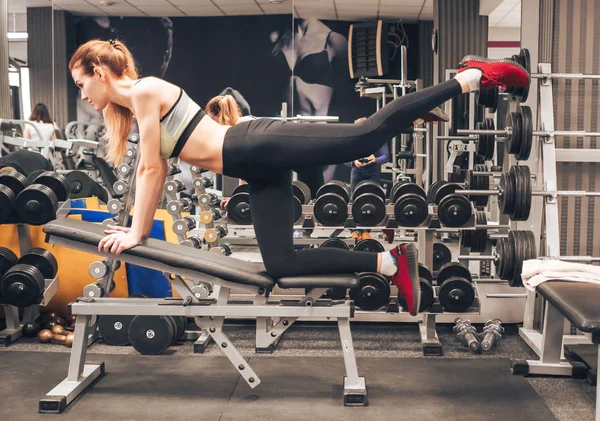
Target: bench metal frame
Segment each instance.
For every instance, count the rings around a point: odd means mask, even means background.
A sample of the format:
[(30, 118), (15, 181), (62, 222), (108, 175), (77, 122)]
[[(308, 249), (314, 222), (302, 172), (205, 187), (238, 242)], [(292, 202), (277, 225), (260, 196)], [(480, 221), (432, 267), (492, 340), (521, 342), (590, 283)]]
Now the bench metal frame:
[[(358, 374), (356, 359), (349, 322), (354, 313), (354, 305), (346, 301), (317, 301), (327, 287), (313, 288), (310, 293), (300, 301), (267, 302), (265, 289), (257, 286), (234, 283), (203, 273), (174, 267), (145, 258), (123, 254), (119, 259), (125, 262), (176, 275), (167, 277), (181, 298), (148, 299), (124, 298), (81, 298), (70, 306), (72, 314), (77, 316), (74, 338), (67, 377), (39, 401), (39, 413), (61, 413), (77, 397), (88, 390), (94, 382), (106, 373), (104, 362), (94, 363), (86, 362), (88, 339), (97, 315), (156, 315), (193, 317), (196, 324), (201, 328), (208, 339), (212, 339), (252, 389), (260, 384), (260, 379), (222, 330), (225, 317), (256, 317), (258, 322), (264, 329), (263, 334), (257, 336), (257, 346), (268, 348), (280, 339), (282, 333), (298, 318), (311, 319), (337, 319), (346, 373), (343, 383), (343, 401), (345, 406), (367, 406), (366, 379)], [(101, 254), (95, 246), (50, 235), (47, 242), (94, 254)], [(192, 291), (187, 281), (210, 282), (215, 287), (209, 299), (198, 299)], [(254, 294), (255, 300), (248, 304), (230, 303), (231, 289), (241, 290)], [(269, 318), (279, 317), (279, 322), (274, 326), (269, 326)]]

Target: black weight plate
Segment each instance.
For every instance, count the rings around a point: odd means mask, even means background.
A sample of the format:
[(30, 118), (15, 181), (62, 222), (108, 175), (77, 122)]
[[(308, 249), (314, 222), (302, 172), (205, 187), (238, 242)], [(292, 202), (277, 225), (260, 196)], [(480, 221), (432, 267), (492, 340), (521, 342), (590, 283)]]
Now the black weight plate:
[[(294, 195), (298, 195), (298, 197), (302, 203), (303, 204), (307, 204), (310, 202), (311, 198), (311, 192), (309, 187), (304, 183), (298, 180), (294, 181), (293, 181), (292, 185), (294, 189)], [(300, 196), (300, 193), (302, 193), (302, 196)]]
[(128, 336), (131, 344), (137, 351), (144, 355), (155, 355), (162, 354), (172, 343), (174, 335), (174, 327), (167, 317), (163, 316), (136, 316), (130, 323)]
[(469, 221), (472, 215), (472, 208), (471, 203), (464, 195), (450, 195), (442, 199), (438, 207), (438, 217), (441, 223), (446, 226), (456, 228), (463, 226)]
[(318, 247), (321, 248), (336, 248), (345, 250), (349, 250), (349, 247), (346, 242), (338, 238), (330, 238), (326, 240)]
[(445, 311), (452, 312), (463, 312), (473, 305), (475, 295), (473, 285), (468, 281), (462, 278), (457, 278), (451, 277), (443, 282), (440, 287), (438, 292), (440, 304)]
[(383, 245), (378, 241), (374, 239), (370, 238), (371, 239), (364, 239), (359, 241), (355, 246), (353, 250), (355, 251), (372, 252), (380, 253), (385, 251)]
[[(486, 144), (486, 152), (484, 155), (485, 160), (490, 160), (493, 158), (495, 146), (495, 139), (496, 135), (492, 134), (488, 134), (484, 136)], [(495, 126), (493, 118), (486, 118), (485, 123), (485, 130), (495, 130)]]
[(520, 231), (510, 231), (508, 235), (509, 242), (509, 246), (514, 250), (514, 263), (512, 273), (512, 277), (508, 281), (510, 286), (515, 287), (522, 286), (522, 282), (521, 278), (522, 268), (523, 259), (525, 255), (524, 244), (521, 239), (521, 235)]
[(444, 185), (448, 182), (444, 180), (439, 180), (431, 184), (431, 185), (427, 193), (427, 201), (430, 203), (435, 203), (434, 200), (436, 195), (439, 188)]
[(175, 316), (174, 316), (168, 315), (170, 316), (165, 316), (171, 325), (173, 329), (173, 335), (171, 339), (171, 344), (173, 344), (176, 342), (177, 338), (176, 336), (177, 332), (177, 323), (175, 320)]
[(54, 172), (50, 171), (46, 171), (38, 176), (35, 181), (35, 184), (40, 184), (45, 185), (51, 189), (55, 194), (59, 202), (62, 202), (68, 199), (70, 194), (71, 188), (70, 181), (61, 174)]
[(70, 190), (71, 198), (75, 199), (92, 197), (93, 195), (92, 191), (95, 183), (88, 175), (88, 174), (82, 171), (72, 171), (66, 174), (66, 178), (70, 186)]
[[(477, 155), (485, 156), (486, 155), (486, 151), (487, 143), (485, 140), (485, 135), (480, 134), (479, 136), (478, 134), (477, 149)], [(477, 122), (475, 126), (475, 130), (484, 130), (485, 128), (484, 123), (480, 122)]]
[(249, 193), (249, 184), (245, 183), (244, 183), (237, 186), (236, 187), (233, 191), (231, 195), (232, 196), (238, 193)]
[(512, 165), (509, 171), (509, 177), (511, 181), (511, 184), (514, 188), (514, 204), (512, 212), (510, 215), (510, 220), (520, 220), (520, 215), (522, 211), (523, 202), (524, 196), (523, 198), (524, 191), (521, 185), (520, 170), (520, 166), (516, 165)]
[(107, 344), (117, 346), (126, 346), (130, 344), (129, 337), (129, 329), (131, 322), (135, 316), (127, 315), (103, 315), (98, 317), (98, 330), (103, 339)]
[(451, 262), (452, 256), (450, 251), (448, 247), (441, 243), (433, 243), (433, 271), (435, 272), (439, 270), (442, 266)]
[(108, 202), (109, 198), (107, 190), (101, 185), (99, 183), (95, 182), (94, 183), (92, 189), (92, 195), (96, 197), (102, 202), (105, 204)]
[(503, 275), (502, 279), (509, 281), (509, 285), (513, 276), (513, 271), (515, 259), (515, 248), (512, 244), (508, 237), (506, 237), (504, 243), (504, 254), (505, 254), (503, 266), (503, 271), (502, 275)]
[(54, 219), (58, 208), (58, 200), (55, 194), (51, 189), (43, 185), (35, 184), (29, 186), (20, 193), (17, 197), (15, 205), (15, 212), (20, 220), (31, 225), (42, 225)]
[(420, 278), (423, 278), (431, 282), (433, 281), (433, 277), (431, 272), (424, 264), (420, 263), (418, 265), (418, 273)]
[[(490, 178), (487, 176), (478, 176), (477, 179), (477, 190), (490, 190)], [(478, 195), (475, 200), (475, 206), (479, 207), (483, 207), (488, 206), (489, 196), (485, 195)], [(487, 172), (487, 167), (483, 164), (475, 165), (475, 171)]]
[(376, 226), (384, 220), (386, 214), (385, 201), (381, 197), (371, 193), (364, 193), (354, 199), (352, 206), (352, 215), (355, 222), (358, 226), (366, 226), (371, 227)]
[(58, 263), (55, 257), (49, 251), (42, 248), (32, 248), (19, 259), (18, 263), (37, 267), (46, 279), (50, 279), (54, 278), (58, 270)]
[(350, 297), (360, 309), (367, 311), (374, 311), (388, 304), (390, 297), (390, 285), (388, 280), (382, 275), (378, 273), (362, 273), (358, 276), (360, 277), (360, 282), (358, 287), (350, 289)]
[(505, 138), (505, 149), (506, 153), (511, 154), (515, 154), (519, 150), (521, 143), (522, 131), (522, 127), (521, 123), (522, 119), (520, 114), (515, 112), (508, 112), (506, 118), (505, 123), (505, 127), (510, 128), (511, 134)]
[(500, 179), (500, 187), (501, 193), (498, 199), (499, 207), (501, 213), (505, 215), (509, 215), (513, 213), (516, 198), (514, 182), (513, 178), (510, 174), (510, 172), (502, 172)]
[[(348, 216), (348, 201), (338, 194), (334, 193), (325, 193), (318, 196), (315, 201), (313, 210), (315, 218), (320, 224), (327, 226), (337, 226), (344, 225)], [(337, 188), (339, 192), (341, 189)]]
[(0, 284), (0, 295), (6, 303), (18, 307), (27, 307), (41, 302), (41, 298), (45, 287), (44, 275), (35, 267), (24, 264), (16, 264), (7, 271), (2, 278)]
[(9, 187), (0, 184), (0, 224), (8, 222), (13, 214), (16, 201), (16, 197), (13, 192)]
[(472, 247), (472, 243), (473, 231), (471, 230), (461, 230), (460, 233), (460, 246), (466, 248), (470, 249)]
[(362, 195), (366, 193), (370, 193), (380, 197), (385, 203), (386, 197), (385, 192), (379, 183), (369, 180), (365, 180), (357, 184), (352, 195), (354, 200)]
[(405, 194), (395, 201), (394, 206), (394, 213), (395, 219), (399, 226), (408, 227), (416, 227), (424, 223), (427, 218), (429, 210), (426, 200), (421, 195), (413, 194)]
[(392, 202), (396, 202), (399, 198), (406, 194), (415, 194), (421, 196), (426, 200), (427, 196), (423, 188), (415, 183), (399, 183), (394, 186), (395, 190), (392, 191)]
[(294, 196), (293, 198), (294, 216), (294, 220), (297, 224), (302, 216), (302, 204), (300, 199), (296, 196)]
[(342, 198), (342, 200), (348, 203), (350, 198), (349, 188), (342, 182), (336, 180), (332, 180), (319, 188), (316, 195), (317, 199), (322, 196), (326, 194), (330, 194), (331, 193), (336, 194)]
[(521, 106), (520, 109), (521, 113), (522, 127), (522, 138), (520, 148), (516, 153), (517, 160), (525, 160), (529, 159), (531, 152), (533, 141), (533, 118), (531, 109), (527, 106)]
[[(478, 229), (473, 231), (472, 235), (471, 252), (478, 252), (480, 253), (486, 251), (487, 239), (488, 238), (486, 229)], [(487, 225), (487, 219), (485, 211), (477, 211), (476, 214), (476, 225)]]
[(0, 277), (6, 273), (11, 267), (18, 263), (18, 259), (16, 255), (9, 249), (5, 247), (0, 247)]
[(470, 272), (468, 268), (464, 265), (460, 263), (456, 262), (449, 262), (440, 267), (437, 276), (437, 281), (440, 285), (446, 280), (452, 278), (461, 278), (465, 279), (470, 282), (472, 281), (472, 277)]
[(455, 193), (456, 190), (465, 190), (462, 186), (456, 183), (446, 183), (438, 188), (434, 197), (434, 202), (439, 205), (442, 199), (450, 195)]
[(251, 211), (249, 203), (249, 193), (239, 192), (230, 197), (227, 206), (227, 213), (230, 219), (235, 223), (241, 225), (252, 225), (252, 218)]
[(40, 175), (45, 172), (47, 171), (45, 170), (35, 170), (28, 175), (27, 178), (29, 184), (34, 184), (35, 179)]
[(304, 192), (298, 185), (292, 184), (292, 186), (293, 196), (298, 199), (298, 200), (302, 205), (306, 200)]
[[(530, 74), (531, 63), (529, 49), (521, 49), (519, 54), (516, 58), (518, 63), (522, 65)], [(519, 102), (526, 102), (529, 94), (530, 84), (525, 87), (520, 87), (516, 88), (516, 87), (512, 89), (512, 93)]]
[(523, 190), (522, 196), (523, 202), (521, 208), (520, 216), (521, 220), (525, 221), (529, 219), (531, 209), (532, 201), (532, 193), (531, 174), (530, 170), (528, 166), (521, 166), (520, 183)]
[(10, 171), (0, 175), (0, 185), (4, 185), (13, 191), (14, 195), (17, 196), (24, 189), (29, 185), (29, 183), (26, 177), (20, 173), (16, 171)]
[(499, 279), (504, 279), (504, 263), (506, 255), (506, 238), (502, 237), (497, 239), (495, 247), (496, 260), (495, 258), (494, 263), (496, 275)]
[[(418, 312), (426, 312), (430, 310), (434, 303), (434, 293), (433, 288), (431, 282), (421, 276), (420, 281), (420, 285), (421, 295), (419, 308)], [(405, 298), (404, 298), (403, 294), (399, 292), (398, 295), (398, 304), (404, 311), (408, 311)]]

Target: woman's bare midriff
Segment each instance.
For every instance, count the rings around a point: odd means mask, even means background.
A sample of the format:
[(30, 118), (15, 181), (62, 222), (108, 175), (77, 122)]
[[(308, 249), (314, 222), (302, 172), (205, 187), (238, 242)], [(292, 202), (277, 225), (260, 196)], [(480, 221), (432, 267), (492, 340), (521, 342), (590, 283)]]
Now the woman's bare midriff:
[(223, 147), (225, 134), (230, 127), (221, 125), (216, 122), (207, 116), (204, 116), (200, 122), (196, 127), (179, 155), (180, 159), (188, 164), (197, 166), (216, 173), (221, 174), (223, 169)]

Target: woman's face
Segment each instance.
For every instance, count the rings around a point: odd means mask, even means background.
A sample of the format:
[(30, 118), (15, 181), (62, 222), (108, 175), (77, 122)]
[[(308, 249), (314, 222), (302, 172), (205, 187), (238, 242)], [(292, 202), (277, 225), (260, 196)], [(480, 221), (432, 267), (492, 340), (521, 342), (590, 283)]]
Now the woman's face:
[(73, 68), (72, 76), (75, 83), (81, 91), (81, 99), (87, 101), (97, 111), (102, 111), (107, 105), (109, 101), (108, 88), (103, 72), (98, 69), (95, 71), (93, 75), (86, 74), (82, 67)]

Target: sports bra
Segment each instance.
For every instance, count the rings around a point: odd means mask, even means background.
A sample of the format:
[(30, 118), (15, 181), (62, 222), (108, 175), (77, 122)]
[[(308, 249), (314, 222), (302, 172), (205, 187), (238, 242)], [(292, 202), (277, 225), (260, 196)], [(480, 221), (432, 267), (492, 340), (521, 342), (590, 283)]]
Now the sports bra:
[(330, 31), (326, 38), (323, 50), (319, 52), (306, 55), (296, 62), (294, 68), (294, 74), (307, 83), (324, 85), (326, 86), (333, 87), (333, 72), (326, 48), (332, 31)]

